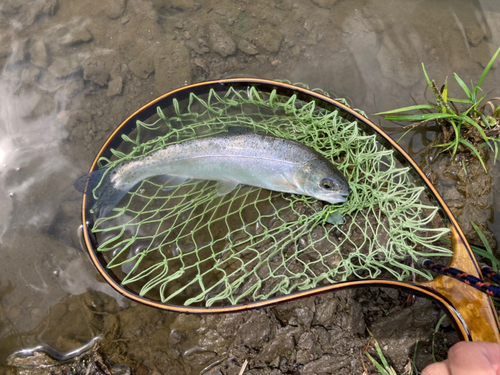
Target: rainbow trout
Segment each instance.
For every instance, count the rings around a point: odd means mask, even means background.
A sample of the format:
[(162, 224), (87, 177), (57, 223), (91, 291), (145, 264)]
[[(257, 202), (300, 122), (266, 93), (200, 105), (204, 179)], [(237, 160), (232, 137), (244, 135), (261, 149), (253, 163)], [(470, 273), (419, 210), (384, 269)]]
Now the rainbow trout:
[(92, 210), (101, 217), (105, 215), (118, 204), (128, 191), (141, 181), (154, 176), (167, 175), (169, 179), (177, 184), (188, 179), (197, 179), (217, 181), (218, 196), (228, 194), (240, 184), (248, 185), (280, 192), (310, 196), (331, 203), (345, 202), (349, 193), (349, 186), (345, 178), (332, 163), (311, 149), (299, 143), (284, 139), (252, 133), (234, 134), (226, 134), (206, 137), (171, 145), (140, 158), (118, 164), (110, 170), (102, 169), (81, 177), (75, 184), (75, 188), (81, 192), (91, 191), (98, 186), (94, 193), (98, 198)]

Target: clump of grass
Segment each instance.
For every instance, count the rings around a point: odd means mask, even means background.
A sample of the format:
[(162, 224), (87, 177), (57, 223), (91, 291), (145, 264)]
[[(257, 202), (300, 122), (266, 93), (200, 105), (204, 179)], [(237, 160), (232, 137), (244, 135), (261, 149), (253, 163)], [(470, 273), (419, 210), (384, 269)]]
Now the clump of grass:
[(446, 317), (446, 314), (443, 314), (438, 321), (435, 327), (434, 331), (432, 335), (432, 354), (433, 362), (436, 363), (437, 361), (436, 357), (435, 356), (435, 337), (437, 333), (438, 335), (439, 329), (443, 321)]
[(471, 224), (481, 240), (482, 244), (483, 242), (484, 249), (480, 248), (476, 246), (471, 246), (472, 251), (476, 254), (486, 259), (488, 259), (491, 263), (491, 267), (497, 274), (500, 270), (500, 260), (497, 259), (494, 254), (493, 251), (480, 227), (471, 220)]
[[(493, 101), (500, 101), (499, 97), (492, 98), (480, 107), (486, 95), (480, 97), (481, 86), (487, 74), (500, 52), (500, 47), (493, 56), (483, 71), (476, 85), (471, 82), (471, 88), (468, 87), (458, 75), (454, 73), (455, 79), (466, 95), (466, 99), (448, 98), (448, 77), (440, 90), (434, 80), (429, 79), (423, 63), (422, 64), (423, 71), (428, 84), (435, 98), (435, 103), (430, 102), (378, 113), (375, 115), (383, 115), (388, 121), (408, 121), (414, 123), (407, 126), (408, 130), (404, 135), (413, 128), (435, 121), (442, 128), (444, 142), (435, 146), (441, 147), (443, 151), (451, 151), (451, 157), (454, 158), (461, 145), (463, 150), (469, 150), (478, 158), (487, 173), (487, 170), (479, 150), (487, 146), (495, 151), (495, 161), (499, 153), (500, 131), (500, 105), (495, 106)], [(401, 114), (416, 110), (423, 112), (419, 114)], [(458, 107), (462, 104), (465, 109), (461, 111)]]
[(372, 364), (382, 375), (397, 375), (397, 374), (393, 367), (390, 366), (382, 351), (378, 342), (374, 337), (372, 333), (368, 329), (369, 335), (373, 338), (374, 342), (374, 347), (376, 351), (381, 363), (379, 363), (373, 356), (372, 357), (366, 349), (365, 354), (368, 358)]
[[(496, 258), (491, 247), (488, 242), (483, 232), (479, 226), (472, 221), (471, 220), (471, 225), (478, 235), (484, 247), (482, 248), (477, 246), (471, 245), (470, 246), (473, 253), (482, 258), (489, 261), (491, 263), (491, 267), (496, 273), (500, 272), (500, 260)], [(441, 237), (440, 240), (450, 245), (451, 245), (451, 239), (446, 237)]]

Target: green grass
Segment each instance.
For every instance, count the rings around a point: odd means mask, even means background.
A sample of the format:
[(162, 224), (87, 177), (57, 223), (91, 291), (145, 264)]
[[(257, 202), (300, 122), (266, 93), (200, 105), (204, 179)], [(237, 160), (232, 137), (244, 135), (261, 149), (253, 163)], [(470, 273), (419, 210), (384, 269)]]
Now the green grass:
[(431, 346), (433, 362), (436, 363), (437, 361), (436, 357), (435, 356), (435, 337), (436, 335), (439, 331), (439, 329), (443, 321), (446, 317), (446, 314), (443, 314), (438, 321), (435, 327), (432, 337), (432, 348)]
[(372, 333), (368, 329), (369, 335), (373, 338), (374, 342), (374, 347), (380, 360), (380, 364), (373, 356), (372, 357), (366, 349), (365, 354), (368, 358), (374, 367), (383, 375), (397, 375), (396, 371), (390, 366), (382, 351), (378, 342), (374, 337)]
[[(494, 150), (496, 160), (499, 151), (500, 117), (500, 105), (496, 106), (492, 102), (500, 100), (498, 97), (491, 99), (481, 106), (486, 95), (480, 96), (481, 86), (487, 74), (500, 52), (500, 47), (493, 56), (483, 71), (476, 85), (471, 82), (470, 89), (455, 72), (453, 76), (465, 94), (466, 99), (448, 98), (448, 81), (447, 77), (444, 84), (440, 90), (434, 81), (430, 79), (422, 62), (423, 71), (427, 82), (435, 98), (435, 103), (420, 104), (378, 113), (374, 115), (383, 115), (387, 121), (396, 121), (413, 122), (403, 136), (416, 127), (434, 121), (441, 126), (445, 138), (443, 143), (435, 145), (445, 151), (451, 151), (451, 158), (455, 157), (460, 146), (470, 151), (478, 158), (487, 173), (487, 170), (479, 150), (486, 146)], [(401, 114), (417, 110), (422, 113), (416, 114)], [(466, 108), (461, 111), (458, 106)], [(487, 109), (490, 113), (486, 114)]]

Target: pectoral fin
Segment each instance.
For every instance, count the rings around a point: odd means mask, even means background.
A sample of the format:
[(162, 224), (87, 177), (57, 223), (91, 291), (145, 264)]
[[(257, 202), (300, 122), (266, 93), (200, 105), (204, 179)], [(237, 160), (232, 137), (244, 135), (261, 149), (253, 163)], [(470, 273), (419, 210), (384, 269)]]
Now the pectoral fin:
[(235, 189), (239, 184), (239, 182), (235, 180), (224, 180), (222, 181), (218, 181), (217, 188), (217, 194), (218, 196), (222, 196), (226, 195)]
[(162, 190), (167, 191), (172, 190), (176, 188), (190, 178), (188, 177), (183, 176), (165, 175), (160, 175), (154, 177), (150, 179), (151, 181), (161, 185), (163, 186)]

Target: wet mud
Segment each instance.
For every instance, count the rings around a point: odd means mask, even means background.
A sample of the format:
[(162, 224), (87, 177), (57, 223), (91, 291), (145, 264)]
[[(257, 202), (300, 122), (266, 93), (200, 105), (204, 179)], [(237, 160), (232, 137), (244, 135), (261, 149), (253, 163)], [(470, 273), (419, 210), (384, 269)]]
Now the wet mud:
[[(407, 2), (405, 6), (392, 7), (389, 2), (328, 0), (259, 2), (224, 0), (198, 2), (191, 0), (125, 0), (64, 2), (59, 0), (17, 1), (6, 0), (0, 3), (0, 128), (5, 135), (0, 138), (0, 208), (3, 214), (0, 223), (0, 373), (15, 374), (213, 374), (238, 374), (244, 365), (247, 374), (349, 374), (376, 373), (363, 353), (373, 345), (367, 330), (372, 332), (398, 374), (407, 374), (414, 358), (419, 371), (435, 359), (444, 359), (448, 348), (460, 339), (447, 318), (434, 330), (443, 313), (432, 302), (392, 289), (368, 288), (325, 294), (270, 308), (224, 315), (184, 315), (160, 311), (130, 302), (115, 292), (99, 277), (82, 248), (79, 232), (81, 195), (71, 185), (87, 171), (97, 151), (113, 129), (131, 113), (159, 95), (188, 83), (234, 76), (287, 79), (325, 90), (370, 113), (411, 105), (411, 97), (420, 98), (426, 85), (420, 67), (422, 60), (438, 82), (456, 71), (464, 81), (476, 80), (500, 42), (500, 19), (495, 2), (433, 1)], [(471, 219), (483, 228), (494, 248), (500, 227), (495, 215), (500, 204), (493, 190), (499, 176), (489, 156), (490, 173), (486, 175), (472, 158), (466, 159), (466, 173), (461, 162), (429, 150), (419, 155), (436, 135), (432, 132), (418, 131), (402, 140), (405, 147), (421, 161), (424, 169), (451, 208), (472, 243), (480, 244), (470, 225)], [(81, 346), (97, 335), (104, 336), (95, 348), (71, 362), (55, 363), (42, 354), (32, 357), (6, 359), (15, 351), (44, 343), (63, 353)], [(499, 68), (494, 66), (483, 89), (494, 94)], [(399, 126), (381, 121), (381, 125), (397, 138), (403, 133)]]
[[(363, 366), (374, 371), (364, 354), (364, 350), (372, 351), (373, 342), (366, 333), (368, 328), (377, 339), (398, 373), (404, 373), (415, 357), (419, 369), (432, 362), (432, 341), (437, 359), (444, 359), (448, 348), (460, 339), (446, 318), (436, 334), (434, 328), (442, 313), (431, 301), (388, 288), (364, 288), (324, 294), (269, 308), (230, 314), (204, 315), (189, 315), (164, 312), (125, 300), (125, 307), (120, 307), (115, 300), (104, 294), (96, 292), (66, 298), (54, 306), (46, 331), (41, 338), (52, 346), (66, 350), (98, 333), (105, 337), (95, 348), (73, 362), (60, 364), (60, 372), (66, 367), (76, 367), (76, 374), (85, 373), (91, 360), (104, 363), (111, 374), (118, 374), (126, 368), (138, 374), (238, 374), (246, 360), (246, 374), (343, 374), (362, 373)], [(8, 359), (11, 366), (30, 374), (44, 373), (40, 362), (46, 365), (47, 358), (40, 356)], [(74, 323), (73, 329), (62, 331), (58, 328), (69, 320)], [(94, 365), (91, 374), (100, 374), (98, 365)], [(27, 372), (26, 365), (35, 367), (32, 372)], [(82, 358), (87, 361), (87, 366), (81, 365)]]

